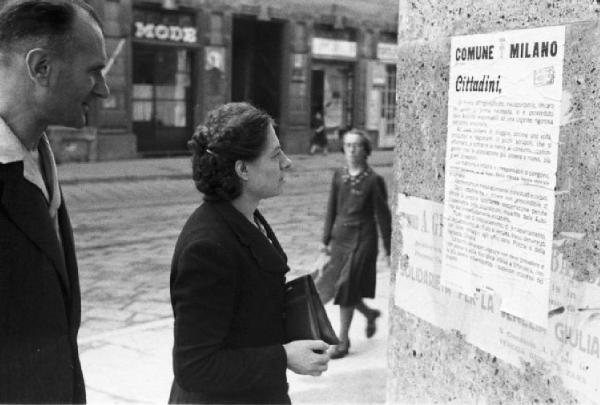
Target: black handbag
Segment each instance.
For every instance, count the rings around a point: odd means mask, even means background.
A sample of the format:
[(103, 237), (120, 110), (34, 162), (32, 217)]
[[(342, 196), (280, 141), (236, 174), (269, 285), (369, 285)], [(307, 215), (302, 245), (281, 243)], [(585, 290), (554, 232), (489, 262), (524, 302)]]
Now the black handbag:
[(331, 345), (338, 345), (339, 341), (331, 324), (316, 289), (311, 275), (305, 275), (285, 283), (285, 324), (286, 342), (297, 340), (322, 340)]

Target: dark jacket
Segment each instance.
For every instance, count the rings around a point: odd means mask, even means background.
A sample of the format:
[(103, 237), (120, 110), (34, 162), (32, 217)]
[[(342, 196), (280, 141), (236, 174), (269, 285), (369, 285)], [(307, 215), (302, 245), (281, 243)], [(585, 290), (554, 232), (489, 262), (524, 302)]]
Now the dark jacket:
[(370, 168), (367, 169), (367, 175), (360, 183), (353, 185), (349, 178), (346, 168), (334, 170), (328, 201), (322, 242), (327, 246), (335, 237), (336, 233), (346, 233), (356, 225), (367, 225), (368, 233), (364, 234), (363, 238), (377, 238), (377, 232), (375, 224), (379, 226), (385, 254), (389, 256), (391, 252), (391, 214), (388, 204), (387, 190), (384, 179)]
[[(376, 283), (376, 265), (378, 249), (378, 241), (377, 226), (379, 228), (386, 256), (390, 254), (391, 240), (391, 214), (387, 201), (388, 197), (384, 179), (369, 168), (356, 180), (351, 179), (346, 169), (339, 169), (334, 172), (327, 208), (323, 237), (322, 242), (332, 248), (328, 271), (335, 279), (335, 304), (349, 306), (358, 304), (362, 297), (374, 298)], [(318, 291), (322, 293), (321, 284), (327, 281), (317, 282)], [(322, 299), (326, 302), (330, 294), (322, 294)]]
[(71, 224), (64, 203), (59, 208), (58, 215), (64, 254), (49, 215), (47, 203), (41, 191), (23, 177), (23, 162), (0, 164), (0, 402), (19, 403), (85, 403), (85, 389), (76, 342), (80, 321), (80, 291)]
[(286, 373), (287, 359), (282, 345), (284, 341), (284, 287), (287, 259), (272, 231), (258, 211), (254, 214), (267, 230), (270, 241), (236, 209), (228, 202), (205, 201), (189, 218), (178, 239), (173, 257), (171, 273), (171, 300), (175, 318), (175, 340), (173, 352), (174, 382), (169, 403), (288, 403)]

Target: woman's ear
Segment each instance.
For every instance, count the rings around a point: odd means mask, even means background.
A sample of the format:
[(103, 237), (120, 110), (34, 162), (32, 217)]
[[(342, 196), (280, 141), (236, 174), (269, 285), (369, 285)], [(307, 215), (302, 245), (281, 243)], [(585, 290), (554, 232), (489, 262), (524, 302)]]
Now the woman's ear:
[(243, 160), (237, 160), (235, 163), (235, 171), (239, 178), (240, 177), (242, 180), (247, 181), (248, 179), (248, 172), (246, 164)]

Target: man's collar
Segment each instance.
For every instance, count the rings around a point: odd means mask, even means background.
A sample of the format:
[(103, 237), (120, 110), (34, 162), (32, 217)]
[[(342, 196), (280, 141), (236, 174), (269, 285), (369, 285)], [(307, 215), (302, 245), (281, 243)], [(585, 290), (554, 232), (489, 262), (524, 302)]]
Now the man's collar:
[[(27, 149), (20, 140), (8, 126), (2, 117), (0, 117), (0, 164), (5, 164), (23, 161), (23, 177), (38, 187), (48, 202), (54, 201), (55, 208), (59, 207), (56, 203), (60, 204), (60, 199), (56, 200), (56, 196), (50, 196), (47, 188), (44, 182), (39, 162), (39, 157)], [(36, 152), (38, 151), (40, 144), (45, 150), (46, 159), (51, 160), (54, 166), (54, 158), (50, 149), (49, 142), (45, 134), (43, 134)], [(52, 167), (55, 174), (57, 169)]]
[(29, 152), (18, 138), (8, 126), (2, 117), (0, 117), (0, 163), (6, 164), (24, 160), (26, 156)]

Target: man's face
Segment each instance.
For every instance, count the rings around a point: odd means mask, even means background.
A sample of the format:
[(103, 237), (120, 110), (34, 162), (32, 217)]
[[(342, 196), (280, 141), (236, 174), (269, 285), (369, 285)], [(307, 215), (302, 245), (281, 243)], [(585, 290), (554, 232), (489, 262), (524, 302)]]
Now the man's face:
[(107, 58), (104, 39), (100, 29), (94, 21), (88, 16), (80, 13), (74, 25), (73, 44), (65, 47), (65, 54), (56, 61), (56, 78), (49, 88), (49, 95), (47, 108), (49, 124), (80, 128), (86, 124), (86, 115), (90, 107), (91, 102), (96, 98), (105, 98), (110, 94), (102, 72)]

